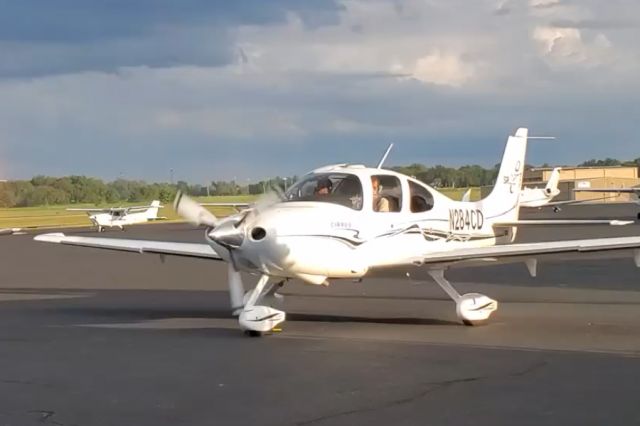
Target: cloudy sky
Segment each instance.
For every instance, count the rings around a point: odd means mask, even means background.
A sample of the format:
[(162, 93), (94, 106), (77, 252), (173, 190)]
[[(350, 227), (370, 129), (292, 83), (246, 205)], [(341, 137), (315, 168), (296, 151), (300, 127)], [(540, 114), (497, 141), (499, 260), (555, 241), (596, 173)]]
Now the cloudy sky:
[(506, 135), (523, 125), (533, 134), (558, 136), (558, 141), (531, 141), (528, 162), (569, 164), (595, 157), (640, 158), (640, 3), (636, 0), (302, 0), (179, 0), (0, 0), (0, 174), (12, 178), (25, 178), (37, 174), (85, 174), (109, 179), (119, 177), (169, 180), (171, 168), (176, 178), (203, 182), (209, 179), (257, 179), (265, 176), (300, 174), (320, 164), (342, 162), (375, 163), (389, 142), (397, 143), (389, 163), (493, 164), (499, 161)]

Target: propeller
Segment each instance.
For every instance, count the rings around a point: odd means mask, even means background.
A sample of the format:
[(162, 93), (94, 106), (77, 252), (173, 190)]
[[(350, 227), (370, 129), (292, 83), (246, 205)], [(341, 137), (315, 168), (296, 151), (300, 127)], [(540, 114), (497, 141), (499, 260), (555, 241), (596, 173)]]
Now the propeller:
[(213, 228), (217, 225), (218, 221), (215, 215), (184, 194), (182, 191), (178, 191), (174, 203), (174, 209), (178, 214), (189, 222), (195, 225), (205, 225)]
[(282, 189), (276, 185), (271, 185), (268, 191), (259, 196), (255, 203), (251, 207), (249, 210), (249, 214), (253, 214), (257, 215), (266, 209), (277, 203), (282, 202), (287, 200), (286, 196)]
[(244, 237), (243, 229), (238, 229), (238, 225), (246, 218), (246, 214), (237, 223), (225, 221), (221, 223), (214, 214), (180, 191), (179, 191), (174, 202), (174, 208), (177, 213), (189, 222), (195, 225), (205, 225), (212, 228), (208, 233), (209, 237), (214, 241), (228, 249), (230, 258), (228, 265), (228, 285), (231, 307), (236, 315), (243, 305), (244, 289), (241, 276), (236, 264), (236, 260), (234, 254), (234, 250), (241, 245)]
[(181, 192), (178, 192), (174, 203), (174, 208), (179, 215), (191, 223), (197, 225), (205, 225), (211, 228), (208, 232), (208, 236), (211, 240), (228, 249), (230, 261), (228, 265), (228, 285), (230, 302), (234, 315), (238, 315), (244, 304), (244, 287), (237, 263), (235, 251), (243, 244), (246, 232), (246, 223), (250, 216), (259, 214), (270, 206), (287, 199), (281, 189), (276, 187), (264, 194), (248, 209), (238, 216), (236, 220), (231, 219), (219, 220), (208, 210)]

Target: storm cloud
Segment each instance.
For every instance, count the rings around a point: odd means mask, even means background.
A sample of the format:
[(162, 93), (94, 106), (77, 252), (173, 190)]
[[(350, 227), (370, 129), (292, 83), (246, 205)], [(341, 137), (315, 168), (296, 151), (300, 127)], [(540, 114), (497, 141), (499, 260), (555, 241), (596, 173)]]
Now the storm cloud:
[(222, 178), (253, 179), (265, 176), (298, 174), (318, 165), (343, 161), (373, 163), (389, 141), (397, 144), (390, 161), (397, 164), (412, 162), (491, 165), (498, 161), (507, 135), (519, 126), (530, 126), (532, 134), (558, 136), (558, 141), (531, 143), (529, 162), (572, 163), (595, 157), (635, 158), (640, 156), (638, 134), (640, 52), (636, 44), (640, 30), (627, 18), (640, 13), (638, 2), (617, 0), (613, 2), (540, 0), (522, 1), (363, 1), (175, 1), (163, 0), (85, 2), (66, 0), (57, 2), (0, 0), (0, 150), (7, 177), (79, 173), (110, 178), (119, 176), (166, 180), (172, 168), (178, 178), (201, 181)]

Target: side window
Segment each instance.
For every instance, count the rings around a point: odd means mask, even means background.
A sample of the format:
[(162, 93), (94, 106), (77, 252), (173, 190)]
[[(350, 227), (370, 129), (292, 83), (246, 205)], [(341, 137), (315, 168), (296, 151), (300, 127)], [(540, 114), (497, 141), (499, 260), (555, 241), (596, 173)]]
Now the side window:
[(409, 179), (410, 199), (410, 210), (415, 213), (428, 211), (433, 208), (434, 202), (432, 194), (424, 187), (410, 180)]
[(401, 210), (402, 202), (402, 190), (400, 181), (396, 176), (382, 175), (371, 176), (371, 183), (373, 199), (373, 210), (377, 212), (398, 212)]

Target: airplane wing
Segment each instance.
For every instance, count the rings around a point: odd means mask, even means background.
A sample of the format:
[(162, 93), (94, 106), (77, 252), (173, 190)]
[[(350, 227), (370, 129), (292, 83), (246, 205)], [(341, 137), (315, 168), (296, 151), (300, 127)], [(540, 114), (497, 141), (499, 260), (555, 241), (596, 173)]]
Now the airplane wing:
[[(134, 206), (123, 208), (121, 209), (126, 211), (127, 213), (131, 213), (145, 211), (151, 208), (158, 207), (158, 208), (162, 208), (165, 206), (161, 205), (156, 206), (152, 205), (149, 205), (145, 206)], [(113, 210), (117, 210), (119, 209), (115, 209)]]
[(631, 188), (583, 188), (585, 189), (579, 188), (573, 189), (574, 192), (587, 192), (610, 193), (631, 193), (640, 194), (640, 187), (633, 187)]
[(222, 202), (213, 202), (211, 203), (199, 203), (200, 206), (224, 207), (245, 208), (247, 208), (253, 204), (251, 203), (244, 203)]
[(36, 241), (97, 248), (121, 251), (170, 255), (220, 260), (223, 260), (208, 244), (200, 243), (167, 242), (157, 241), (91, 237), (66, 236), (62, 233), (51, 233), (47, 234), (43, 234), (33, 237)]
[(575, 220), (570, 219), (566, 220), (519, 220), (515, 221), (494, 223), (493, 226), (496, 227), (529, 226), (550, 225), (601, 225), (622, 226), (632, 224), (634, 221), (612, 220)]
[(603, 238), (546, 242), (509, 244), (485, 247), (465, 248), (450, 251), (429, 253), (411, 258), (395, 263), (371, 268), (371, 270), (413, 266), (423, 266), (433, 269), (441, 269), (445, 267), (460, 267), (490, 265), (503, 262), (524, 261), (531, 259), (536, 260), (540, 257), (556, 257), (561, 254), (611, 253), (625, 251), (630, 252), (634, 259), (636, 266), (640, 268), (640, 235), (630, 237)]
[[(74, 211), (90, 213), (109, 213), (113, 211), (119, 209), (107, 208), (67, 208), (66, 211)], [(125, 209), (121, 209), (119, 210), (123, 210)]]
[(244, 210), (250, 208), (252, 205), (252, 203), (243, 203), (223, 202), (217, 203), (213, 202), (215, 203), (199, 203), (200, 206), (217, 207), (225, 207), (232, 208), (238, 211)]
[[(549, 202), (541, 206), (536, 208), (540, 209), (541, 208), (559, 206), (566, 205), (579, 204), (596, 201), (600, 201), (615, 198), (617, 198), (612, 196), (605, 196), (601, 197), (593, 198), (581, 200), (571, 200), (557, 201)], [(526, 207), (525, 205), (520, 207)]]

